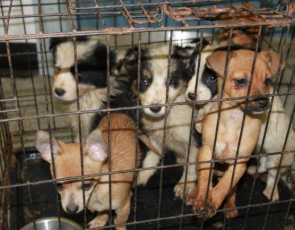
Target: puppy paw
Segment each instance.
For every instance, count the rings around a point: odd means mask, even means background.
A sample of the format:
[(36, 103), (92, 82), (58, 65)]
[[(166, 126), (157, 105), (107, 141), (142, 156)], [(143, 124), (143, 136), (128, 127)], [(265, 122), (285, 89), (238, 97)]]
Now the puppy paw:
[(232, 209), (234, 210), (230, 210), (224, 211), (224, 212), (226, 216), (226, 218), (234, 218), (238, 216), (238, 210), (236, 209)]
[(137, 181), (137, 185), (146, 185), (149, 179), (153, 174), (153, 171), (151, 170), (147, 170), (143, 171), (140, 171), (138, 174)]
[(247, 172), (249, 175), (254, 176), (256, 172), (256, 168), (258, 167), (254, 166), (250, 166), (249, 168), (248, 166)]
[(108, 215), (104, 214), (106, 215), (99, 215), (90, 222), (88, 224), (89, 228), (96, 228), (105, 226), (108, 220)]
[(207, 219), (207, 218), (212, 217), (216, 214), (216, 208), (212, 204), (212, 199), (210, 194), (209, 193), (208, 198), (206, 203), (206, 195), (198, 196), (197, 199), (194, 200), (193, 205), (193, 211), (196, 213), (205, 213), (203, 212), (207, 213), (199, 216), (202, 218), (203, 217)]
[[(271, 199), (272, 187), (267, 187), (263, 192), (263, 193), (269, 200)], [(273, 194), (272, 201), (278, 201), (279, 199), (279, 194), (277, 190), (275, 189)]]
[(194, 183), (187, 183), (186, 186), (185, 191), (185, 195), (184, 192), (184, 184), (182, 183), (178, 183), (174, 188), (175, 197), (185, 198), (186, 195), (191, 193), (194, 189), (195, 187)]

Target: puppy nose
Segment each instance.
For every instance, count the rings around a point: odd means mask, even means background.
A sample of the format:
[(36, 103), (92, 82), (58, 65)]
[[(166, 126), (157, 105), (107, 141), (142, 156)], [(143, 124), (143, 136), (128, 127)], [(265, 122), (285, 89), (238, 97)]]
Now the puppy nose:
[(76, 205), (69, 205), (66, 207), (66, 211), (70, 214), (74, 214), (77, 213), (78, 209), (78, 206)]
[(159, 107), (151, 107), (150, 110), (155, 113), (157, 113), (161, 110), (161, 106), (157, 106)]
[(255, 101), (257, 105), (259, 108), (263, 108), (267, 107), (269, 102), (268, 98), (261, 98), (263, 99), (259, 99)]
[(58, 88), (56, 88), (55, 91), (56, 95), (61, 96), (63, 96), (65, 94), (65, 90)]
[(194, 100), (196, 99), (196, 95), (193, 93), (188, 93), (188, 98), (193, 101)]

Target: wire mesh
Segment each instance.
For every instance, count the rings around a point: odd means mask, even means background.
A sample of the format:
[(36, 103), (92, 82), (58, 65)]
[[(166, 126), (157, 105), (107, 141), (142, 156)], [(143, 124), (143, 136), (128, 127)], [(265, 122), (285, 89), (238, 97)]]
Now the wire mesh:
[[(294, 120), (294, 58), (292, 52), (295, 20), (292, 15), (294, 8), (294, 3), (279, 2), (278, 6), (271, 6), (261, 1), (258, 9), (234, 9), (230, 7), (230, 1), (156, 1), (80, 1), (72, 0), (40, 1), (2, 0), (0, 4), (1, 11), (0, 22), (0, 42), (5, 43), (5, 51), (0, 53), (0, 59), (8, 61), (6, 66), (1, 66), (0, 99), (0, 123), (1, 127), (0, 140), (0, 167), (1, 223), (2, 229), (22, 228), (12, 224), (14, 215), (20, 216), (21, 203), (11, 203), (17, 188), (24, 188), (29, 202), (24, 204), (30, 214), (20, 223), (24, 225), (31, 221), (36, 230), (36, 219), (40, 217), (36, 208), (36, 188), (47, 184), (54, 185), (54, 204), (59, 222), (58, 229), (62, 228), (60, 218), (63, 214), (57, 184), (71, 180), (81, 180), (83, 186), (86, 179), (101, 176), (108, 176), (110, 182), (112, 175), (123, 173), (135, 172), (135, 185), (137, 180), (137, 173), (144, 170), (158, 169), (160, 177), (157, 189), (156, 216), (149, 219), (137, 218), (142, 209), (137, 200), (141, 191), (136, 185), (134, 189), (133, 213), (132, 220), (124, 224), (112, 224), (113, 212), (109, 208), (110, 224), (102, 228), (126, 226), (135, 229), (140, 228), (142, 224), (155, 223), (152, 229), (162, 229), (165, 220), (178, 220), (175, 229), (194, 229), (185, 225), (184, 219), (199, 216), (206, 213), (186, 213), (185, 200), (182, 200), (177, 212), (170, 216), (165, 214), (164, 169), (176, 169), (183, 166), (186, 171), (185, 184), (186, 184), (188, 166), (209, 163), (226, 162), (231, 160), (248, 159), (257, 159), (258, 163), (261, 157), (280, 155), (279, 171), (282, 164), (282, 157), (287, 154), (293, 154), (295, 150), (285, 150), (287, 139)], [(281, 59), (286, 58), (286, 67), (281, 76), (277, 75), (274, 82), (275, 90), (268, 95), (271, 101), (271, 108), (275, 96), (282, 98), (286, 113), (291, 117), (286, 135), (284, 147), (280, 152), (264, 153), (261, 148), (258, 154), (240, 158), (237, 151), (236, 157), (216, 160), (212, 157), (210, 161), (200, 162), (189, 162), (190, 146), (186, 162), (165, 164), (166, 121), (169, 107), (190, 105), (196, 109), (199, 102), (168, 102), (169, 77), (166, 82), (166, 103), (157, 106), (165, 107), (165, 115), (162, 156), (160, 166), (143, 168), (113, 172), (111, 162), (109, 162), (109, 172), (84, 175), (81, 116), (86, 114), (107, 113), (109, 118), (109, 159), (112, 155), (110, 133), (110, 113), (137, 110), (136, 134), (138, 138), (140, 128), (139, 119), (141, 109), (154, 107), (154, 105), (140, 105), (139, 94), (135, 95), (137, 101), (133, 106), (127, 107), (111, 108), (110, 79), (111, 75), (110, 62), (110, 49), (126, 49), (137, 45), (139, 47), (137, 89), (139, 93), (142, 46), (157, 43), (169, 43), (167, 77), (170, 71), (171, 48), (173, 44), (189, 45), (193, 37), (199, 36), (201, 41), (207, 37), (215, 40), (218, 29), (230, 29), (232, 34), (234, 29), (240, 29), (246, 27), (259, 27), (258, 39), (266, 49), (281, 53)], [(77, 39), (83, 36), (95, 36), (106, 35), (107, 58), (107, 108), (80, 110), (80, 99), (77, 50)], [(77, 95), (75, 111), (65, 112), (56, 107), (56, 100), (51, 92), (53, 85), (53, 59), (49, 46), (49, 38), (72, 38), (74, 45), (74, 71)], [(66, 142), (74, 142), (76, 133), (65, 123), (69, 115), (77, 117), (79, 126), (78, 132), (81, 158), (81, 175), (67, 178), (57, 178), (54, 157), (53, 136)], [(34, 160), (41, 156), (28, 154), (35, 146), (35, 132), (41, 129), (49, 131), (52, 162), (53, 179), (32, 179), (31, 155)], [(289, 170), (289, 177), (291, 181), (291, 198), (284, 200), (257, 203), (253, 200), (258, 171), (256, 166), (256, 176), (251, 186), (251, 192), (247, 205), (240, 205), (235, 209), (244, 212), (242, 229), (248, 229), (251, 208), (266, 207), (263, 229), (267, 229), (272, 207), (277, 204), (288, 204), (283, 222), (278, 223), (283, 230), (289, 222), (290, 211), (294, 210), (294, 175)], [(86, 230), (88, 222), (87, 200), (83, 189), (83, 226)], [(234, 15), (243, 12), (253, 16), (259, 21), (246, 23)], [(233, 21), (230, 25), (220, 23), (221, 16), (229, 17)], [(18, 59), (26, 61), (26, 70), (17, 68)], [(195, 109), (192, 109), (192, 119), (190, 123), (190, 138), (192, 138)], [(24, 45), (24, 51), (12, 50), (16, 42)], [(109, 206), (113, 207), (111, 183), (109, 183)], [(221, 224), (225, 230), (230, 221), (224, 215)], [(222, 102), (241, 98), (207, 100), (203, 102)], [(210, 229), (203, 218), (197, 228)], [(219, 209), (218, 213), (229, 211), (233, 209), (226, 206)], [(12, 181), (11, 173), (20, 174), (18, 180)], [(91, 27), (84, 26), (87, 20), (92, 22)], [(275, 185), (280, 177), (275, 174)], [(36, 44), (36, 49), (31, 49), (31, 44)], [(258, 51), (259, 42), (257, 42), (255, 55)], [(136, 155), (139, 150), (137, 138)], [(256, 96), (247, 96), (247, 101)], [(274, 193), (274, 187), (271, 193), (272, 198)], [(21, 157), (16, 152), (21, 151)], [(230, 188), (232, 189), (233, 175)], [(128, 40), (125, 44), (122, 40)], [(201, 56), (202, 45), (199, 54)]]

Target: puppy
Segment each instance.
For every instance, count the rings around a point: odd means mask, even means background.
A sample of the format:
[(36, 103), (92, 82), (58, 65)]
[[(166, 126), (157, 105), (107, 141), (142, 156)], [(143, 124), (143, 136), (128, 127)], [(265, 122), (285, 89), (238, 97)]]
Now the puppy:
[[(142, 48), (141, 53), (139, 93), (139, 98), (142, 105), (152, 105), (154, 106), (142, 109), (142, 117), (141, 121), (144, 129), (147, 133), (147, 135), (151, 142), (160, 153), (164, 155), (163, 148), (164, 127), (165, 119), (165, 106), (163, 106), (166, 102), (166, 83), (168, 79), (169, 85), (168, 103), (184, 102), (186, 86), (188, 78), (185, 68), (189, 61), (193, 48), (183, 48), (176, 46), (172, 46), (169, 76), (167, 76), (168, 70), (169, 45), (162, 45), (160, 46), (152, 46)], [(189, 162), (195, 162), (201, 139), (199, 135), (194, 128), (190, 146), (189, 147), (191, 121), (192, 117), (192, 107), (189, 105), (177, 105), (167, 107), (167, 111), (165, 149), (169, 149), (175, 152), (178, 164), (186, 162), (188, 152), (190, 149)], [(138, 47), (128, 51), (125, 61), (125, 67), (131, 79), (132, 87), (134, 94), (137, 95), (138, 56)], [(186, 194), (193, 190), (197, 175), (194, 166), (188, 166)], [(157, 166), (161, 158), (152, 151), (148, 151), (146, 158), (143, 161), (143, 168)], [(154, 174), (155, 170), (153, 169), (139, 172), (137, 184), (146, 184), (149, 178)], [(180, 197), (184, 196), (185, 169), (182, 177), (174, 189), (176, 197)]]
[[(245, 27), (233, 29), (232, 38), (232, 43), (240, 45), (246, 48), (255, 48), (256, 46), (258, 36), (259, 28), (258, 26), (253, 26), (249, 27)], [(246, 23), (261, 22), (262, 20), (252, 15), (245, 11), (241, 11), (240, 13), (236, 13), (232, 14), (231, 15), (237, 18), (242, 21), (243, 24)], [(226, 28), (224, 28), (220, 30), (220, 34), (219, 43), (221, 45), (228, 45), (229, 39), (230, 29)], [(240, 23), (239, 21), (227, 15), (222, 15), (219, 21), (221, 25)], [(239, 9), (243, 8), (248, 9), (256, 9), (256, 7), (248, 3), (242, 3), (244, 4), (240, 4), (233, 6), (230, 7), (233, 9)]]
[[(285, 112), (281, 101), (279, 97), (275, 95), (270, 116), (268, 126), (266, 131), (266, 128), (267, 120), (269, 115), (268, 111), (262, 114), (262, 124), (261, 129), (256, 147), (255, 152), (259, 153), (262, 149), (262, 153), (270, 153), (295, 150), (295, 133), (292, 124), (288, 134), (288, 127), (290, 122), (290, 118), (288, 116)], [(258, 169), (258, 173), (262, 173), (267, 172), (267, 185), (263, 193), (267, 198), (273, 201), (279, 200), (278, 183), (283, 173), (285, 173), (292, 165), (295, 152), (291, 153), (262, 156), (260, 159), (260, 163)], [(251, 175), (255, 175), (256, 171), (256, 166), (250, 166), (247, 171)], [(263, 148), (261, 148), (264, 135), (265, 131), (266, 132), (264, 141)], [(278, 170), (279, 164), (282, 156), (282, 161), (281, 165), (280, 170)], [(275, 185), (275, 180), (277, 173), (278, 175), (277, 181)], [(274, 186), (274, 192), (272, 198), (271, 195), (272, 191)], [(286, 146), (284, 147), (286, 136), (287, 138)], [(272, 86), (270, 92), (273, 92), (273, 88)]]
[[(247, 104), (244, 98), (235, 100), (223, 101), (221, 107), (217, 137), (214, 152), (214, 159), (223, 159), (236, 157), (238, 143), (240, 144), (238, 153), (238, 157), (249, 156), (252, 154), (258, 139), (261, 125), (260, 115), (269, 108), (269, 100), (263, 96), (269, 93), (270, 82), (273, 75), (277, 70), (279, 63), (272, 60), (279, 60), (280, 55), (273, 52), (263, 52), (257, 54), (255, 66), (260, 66), (254, 69), (252, 84), (249, 96), (260, 96), (257, 98), (249, 99)], [(202, 163), (202, 162), (211, 160), (214, 143), (216, 126), (218, 119), (219, 102), (213, 102), (207, 104), (204, 108), (204, 115), (199, 115), (198, 120), (202, 120), (202, 124), (201, 128), (202, 134), (202, 146), (200, 149), (197, 160), (200, 164), (197, 164), (198, 180), (197, 193), (190, 194), (188, 198), (188, 202), (193, 203), (193, 209), (197, 211), (202, 211), (207, 210), (206, 217), (212, 217), (230, 191), (230, 185), (233, 176), (232, 187), (234, 188), (246, 170), (246, 164), (249, 159), (237, 159), (234, 173), (235, 160), (227, 160), (228, 167), (224, 175), (213, 189), (212, 184), (212, 178), (209, 178), (210, 172), (210, 163)], [(227, 75), (225, 79), (223, 77), (225, 67), (226, 51), (218, 51), (207, 57), (207, 66), (216, 72), (218, 76), (218, 89), (219, 93), (218, 98), (221, 98), (221, 92), (223, 80), (225, 80), (223, 99), (247, 96), (248, 88), (253, 64), (254, 52), (249, 50), (239, 50), (230, 52)], [(245, 117), (243, 132), (241, 130), (244, 111), (246, 112)], [(206, 190), (209, 182), (209, 191)]]
[[(192, 73), (191, 79), (188, 83), (186, 94), (186, 100), (191, 101), (196, 100), (200, 106), (200, 114), (206, 100), (209, 100), (216, 95), (218, 90), (217, 83), (217, 77), (216, 73), (206, 66), (206, 58), (213, 52), (220, 50), (227, 50), (227, 47), (211, 45), (207, 45), (203, 43), (202, 47), (204, 47), (201, 54), (199, 77), (198, 78), (198, 85), (196, 94), (194, 94), (194, 90), (197, 78), (196, 73), (197, 65), (199, 57), (198, 55), (191, 55), (190, 65), (187, 72)], [(277, 138), (278, 136), (282, 137), (286, 137), (290, 120), (286, 113), (279, 97), (275, 96), (274, 98), (267, 131), (264, 142), (264, 145), (262, 149), (262, 153), (268, 153), (279, 152), (283, 150), (285, 138)], [(279, 196), (277, 184), (283, 173), (292, 165), (294, 153), (283, 154), (281, 168), (278, 172), (278, 168), (281, 155), (280, 154), (261, 157), (258, 171), (259, 173), (268, 172), (267, 186), (263, 193), (269, 199), (271, 199), (271, 194), (274, 184), (276, 175), (279, 172), (272, 199), (274, 201), (279, 200)], [(262, 115), (261, 120), (262, 120), (262, 124), (257, 144), (255, 148), (255, 152), (260, 152), (263, 138), (269, 114), (266, 110)], [(287, 142), (285, 147), (285, 151), (295, 150), (295, 145), (292, 140), (294, 140), (295, 134), (294, 130), (291, 127)], [(247, 172), (252, 175), (254, 175), (256, 171), (256, 166), (250, 166)], [(242, 48), (239, 46), (231, 46), (231, 50), (237, 50)], [(272, 94), (273, 88), (271, 85), (270, 91)], [(280, 60), (272, 60), (277, 62)], [(198, 44), (196, 49), (199, 49)]]
[[(102, 37), (91, 37), (77, 37), (76, 45), (76, 49), (78, 72), (79, 103), (80, 107), (80, 111), (107, 109), (107, 50)], [(62, 103), (64, 112), (72, 112), (77, 111), (77, 95), (75, 73), (74, 42), (68, 38), (52, 38), (50, 41), (50, 48), (53, 52), (55, 63), (55, 67), (53, 89), (53, 93)], [(135, 105), (132, 99), (133, 94), (130, 92), (128, 84), (118, 80), (111, 76), (110, 79), (110, 108), (127, 107)], [(82, 142), (84, 142), (88, 134), (96, 128), (100, 120), (106, 113), (98, 111), (99, 112), (85, 113), (80, 115), (81, 121), (81, 126)], [(77, 114), (68, 116), (70, 124), (76, 136), (75, 142), (79, 142), (79, 126)], [(115, 67), (118, 60), (117, 52), (110, 50), (110, 68)], [(123, 112), (135, 119), (135, 110), (124, 110)]]
[[(135, 164), (136, 160), (136, 126), (133, 120), (125, 114), (119, 113), (110, 113), (110, 137), (111, 159), (108, 158), (108, 117), (106, 116), (101, 120), (97, 128), (93, 132), (89, 134), (83, 146), (84, 175), (93, 175), (92, 177), (86, 178), (83, 184), (81, 179), (60, 181), (56, 184), (61, 197), (62, 208), (68, 213), (74, 214), (83, 210), (83, 199), (82, 190), (85, 190), (85, 201), (88, 209), (92, 211), (96, 211), (100, 212), (96, 218), (89, 223), (90, 228), (101, 227), (105, 225), (108, 219), (108, 212), (102, 212), (109, 209), (109, 175), (101, 176), (97, 174), (109, 172), (109, 161), (111, 161), (111, 171), (114, 172), (138, 168), (140, 160), (140, 150), (139, 148), (137, 159), (137, 165)], [(80, 145), (76, 143), (67, 144), (52, 137), (52, 142), (53, 155), (57, 179), (81, 176)], [(123, 224), (127, 221), (130, 210), (130, 197), (132, 194), (131, 190), (134, 179), (134, 172), (112, 174), (111, 179), (112, 208), (117, 215), (114, 221), (115, 224)], [(49, 135), (47, 132), (39, 130), (36, 135), (36, 148), (41, 154), (42, 158), (50, 163), (52, 176), (53, 176), (52, 159)], [(150, 144), (147, 138), (141, 138), (148, 146)], [(115, 229), (126, 229), (125, 225)]]

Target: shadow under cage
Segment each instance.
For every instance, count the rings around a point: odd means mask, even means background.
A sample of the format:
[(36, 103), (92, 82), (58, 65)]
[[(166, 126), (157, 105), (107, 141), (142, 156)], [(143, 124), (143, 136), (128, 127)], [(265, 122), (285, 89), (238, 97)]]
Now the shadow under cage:
[[(0, 81), (0, 112), (1, 222), (2, 229), (20, 229), (28, 224), (37, 229), (41, 218), (57, 217), (57, 228), (62, 229), (62, 217), (77, 222), (82, 228), (155, 229), (292, 229), (295, 225), (293, 160), (295, 135), (293, 127), (295, 99), (294, 94), (294, 3), (282, 1), (130, 1), (93, 1), (71, 0), (39, 1), (5, 0), (0, 2), (1, 13), (0, 20)], [(242, 126), (235, 130), (239, 139), (233, 156), (223, 157), (226, 148), (217, 133), (224, 129), (222, 105), (233, 102), (241, 112), (241, 121), (228, 117), (228, 125), (235, 128), (240, 121)], [(211, 111), (213, 105), (217, 106), (216, 124), (209, 135), (213, 138), (212, 147), (206, 160), (200, 160), (199, 150), (210, 145), (204, 140), (210, 112), (201, 117), (203, 111)], [(233, 170), (222, 192), (229, 190), (218, 206), (214, 206), (218, 191), (214, 190), (228, 173), (232, 166)], [(234, 81), (234, 92), (240, 92), (247, 88), (245, 96), (228, 97), (228, 81), (235, 70), (241, 73)], [(240, 155), (243, 147), (251, 144), (241, 137), (248, 129), (255, 143), (251, 145), (253, 150), (247, 155)], [(257, 115), (247, 107), (258, 98), (263, 111)], [(248, 120), (251, 116), (260, 119), (259, 127), (249, 128)], [(241, 162), (248, 165), (238, 182), (235, 178)], [(199, 203), (201, 182), (206, 191), (204, 207)], [(257, 96), (252, 94), (253, 89), (269, 88)], [(203, 172), (207, 170), (209, 177), (204, 181)], [(233, 65), (233, 58), (240, 58), (237, 65)], [(263, 77), (263, 88), (256, 75)], [(230, 129), (224, 136), (232, 135)], [(125, 202), (129, 205), (122, 212)], [(205, 170), (201, 165), (210, 165)], [(248, 67), (249, 56), (253, 56)]]

